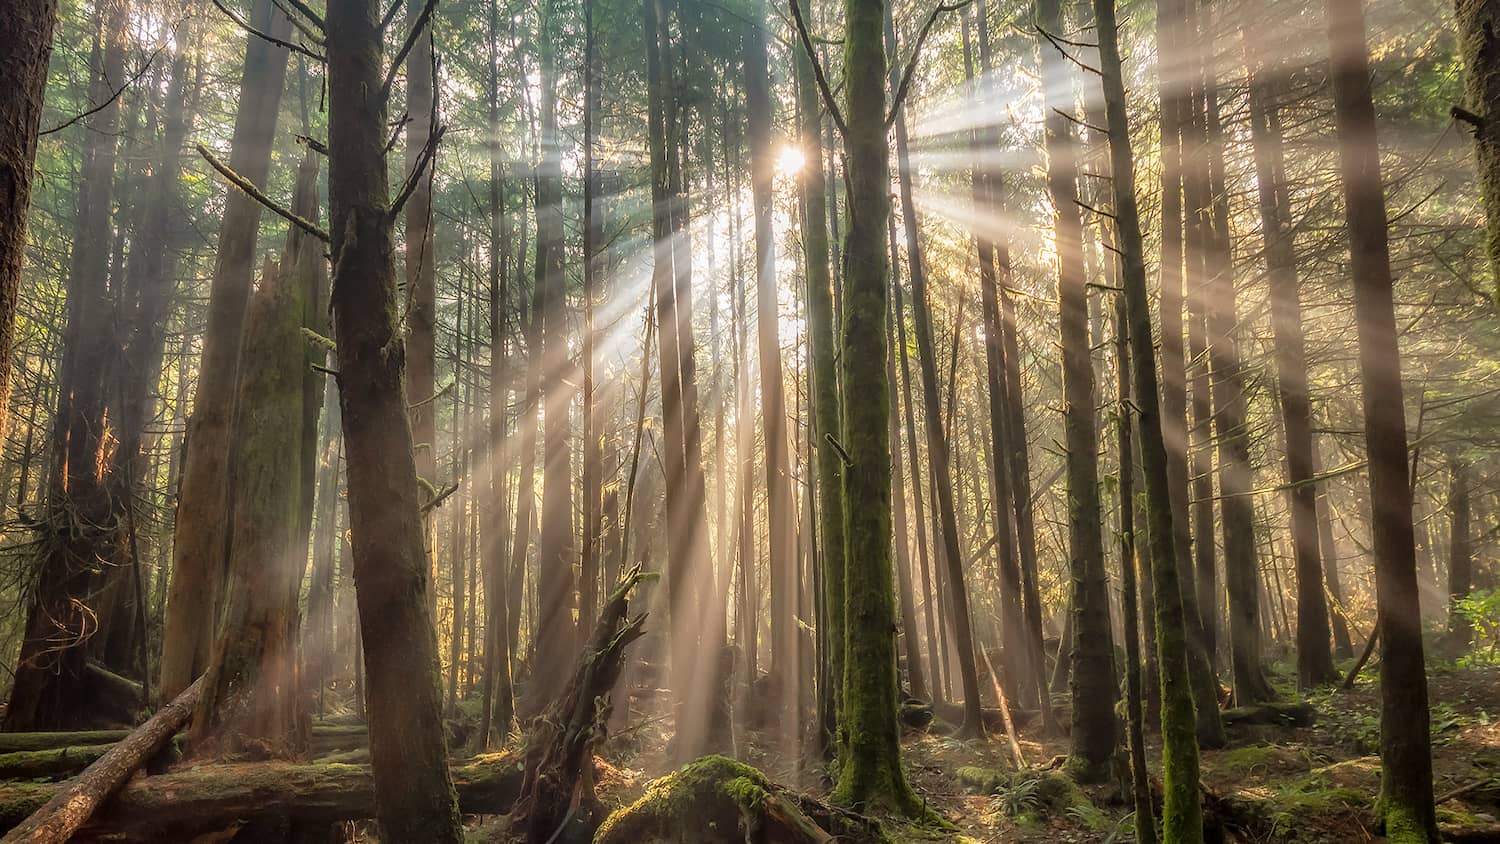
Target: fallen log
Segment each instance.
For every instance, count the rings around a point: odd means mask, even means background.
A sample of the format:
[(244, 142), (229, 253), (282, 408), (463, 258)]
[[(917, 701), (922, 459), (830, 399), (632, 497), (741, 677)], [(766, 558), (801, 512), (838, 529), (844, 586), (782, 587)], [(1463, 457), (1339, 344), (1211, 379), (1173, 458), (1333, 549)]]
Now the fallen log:
[(1221, 720), (1226, 727), (1241, 725), (1262, 725), (1292, 727), (1309, 727), (1315, 722), (1318, 712), (1312, 704), (1304, 702), (1287, 703), (1267, 702), (1223, 710)]
[(79, 745), (44, 750), (24, 751), (0, 754), (0, 780), (48, 780), (63, 779), (75, 775), (104, 755), (114, 745)]
[(30, 732), (0, 733), (0, 754), (28, 751), (52, 750), (65, 747), (109, 745), (120, 741), (130, 734), (131, 730), (111, 730), (80, 731), (68, 732)]
[[(939, 702), (931, 705), (931, 709), (938, 718), (955, 725), (962, 724), (965, 716), (963, 704), (958, 703)], [(982, 718), (986, 731), (990, 733), (1009, 733), (1003, 711), (997, 707), (986, 707), (981, 710)], [(1010, 712), (1014, 728), (1020, 729), (1034, 721), (1038, 713), (1034, 710), (1012, 708)]]
[[(0, 780), (52, 778), (64, 778), (77, 774), (121, 740), (129, 736), (129, 731), (119, 730), (77, 732), (0, 733)], [(319, 725), (312, 728), (307, 756), (315, 758), (367, 748), (368, 734), (364, 724)], [(180, 733), (175, 739), (180, 744), (186, 737)]]
[(176, 698), (86, 768), (77, 779), (60, 788), (55, 795), (0, 840), (0, 844), (59, 844), (68, 840), (93, 814), (98, 807), (112, 796), (131, 775), (163, 747), (189, 718), (201, 694), (203, 681), (201, 676)]
[[(317, 826), (375, 817), (375, 794), (369, 765), (258, 762), (205, 765), (162, 775), (136, 778), (127, 784), (80, 829), (75, 841), (101, 840), (132, 842), (182, 841), (203, 834), (245, 824), (268, 824), (279, 820), (297, 826)], [(517, 753), (508, 752), (480, 756), (451, 769), (461, 809), (465, 814), (503, 814), (509, 811), (519, 792), (522, 774)], [(67, 786), (57, 784), (0, 784), (0, 829), (8, 829)]]

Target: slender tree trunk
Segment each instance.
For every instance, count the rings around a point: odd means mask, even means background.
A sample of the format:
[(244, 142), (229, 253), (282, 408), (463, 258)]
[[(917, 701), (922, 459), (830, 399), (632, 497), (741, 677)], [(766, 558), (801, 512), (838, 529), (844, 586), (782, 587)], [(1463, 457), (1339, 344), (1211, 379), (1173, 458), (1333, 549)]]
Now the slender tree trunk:
[[(1297, 658), (1299, 685), (1304, 689), (1331, 681), (1337, 677), (1329, 645), (1329, 624), (1322, 563), (1319, 555), (1316, 495), (1312, 465), (1313, 440), (1307, 380), (1307, 369), (1293, 235), (1290, 229), (1290, 199), (1285, 177), (1277, 103), (1279, 81), (1253, 58), (1246, 58), (1250, 75), (1250, 113), (1263, 234), (1265, 244), (1276, 351), (1279, 401), (1285, 435), (1288, 493), (1297, 587)], [(1254, 56), (1245, 33), (1247, 56)]]
[[(932, 484), (934, 503), (942, 536), (942, 546), (965, 709), (965, 720), (960, 729), (960, 736), (983, 736), (982, 711), (970, 610), (963, 569), (963, 559), (953, 499), (954, 488), (948, 446), (942, 423), (942, 406), (939, 396), (936, 354), (912, 189), (913, 172), (910, 166), (903, 110), (898, 103), (895, 128), (900, 194), (910, 268), (913, 321), (916, 329), (917, 353), (925, 409), (924, 418), (930, 466), (934, 477)], [(890, 55), (899, 55), (893, 21), (887, 7), (885, 29)], [(893, 92), (898, 88), (894, 66), (890, 75), (890, 87)]]
[[(1082, 223), (1078, 205), (1078, 157), (1069, 117), (1073, 112), (1065, 58), (1045, 39), (1041, 46), (1045, 105), (1047, 109), (1045, 143), (1048, 156), (1048, 189), (1052, 200), (1059, 271), (1058, 282), (1061, 334), (1067, 488), (1069, 505), (1072, 638), (1060, 647), (1071, 649), (1072, 720), (1070, 761), (1078, 778), (1094, 782), (1106, 776), (1116, 740), (1114, 714), (1115, 685), (1101, 527), (1102, 519), (1098, 487), (1096, 416), (1094, 402), (1094, 373), (1090, 356), (1089, 310), (1083, 263)], [(1062, 5), (1056, 0), (1037, 0), (1037, 25), (1055, 36), (1063, 33)]]
[(1327, 0), (1327, 20), (1346, 219), (1349, 234), (1370, 487), (1381, 664), (1381, 731), (1382, 783), (1380, 807), (1388, 840), (1403, 842), (1438, 842), (1434, 807), (1428, 707), (1412, 519), (1412, 495), (1407, 466), (1408, 449), (1384, 191), (1361, 0)]
[[(1341, 584), (1338, 547), (1333, 535), (1333, 516), (1332, 507), (1328, 497), (1329, 481), (1325, 479), (1318, 482), (1316, 499), (1319, 542), (1332, 618), (1335, 654), (1340, 660), (1354, 657)], [(1311, 454), (1311, 470), (1315, 477), (1321, 476), (1323, 472), (1320, 448), (1315, 438)]]
[(1450, 517), (1450, 537), (1448, 579), (1449, 603), (1448, 634), (1458, 653), (1468, 649), (1472, 633), (1472, 627), (1468, 617), (1457, 609), (1459, 602), (1468, 597), (1471, 587), (1474, 550), (1471, 538), (1471, 508), (1469, 482), (1469, 468), (1462, 457), (1455, 455), (1449, 459), (1450, 485), (1448, 496), (1448, 509)]
[(1134, 186), (1135, 178), (1114, 0), (1094, 0), (1113, 175), (1114, 204), (1127, 316), (1135, 402), (1137, 406), (1149, 523), (1147, 527), (1155, 598), (1157, 647), (1161, 673), (1163, 752), (1163, 839), (1170, 844), (1203, 841), (1198, 748), (1185, 622), (1184, 592), (1179, 585), (1167, 461), (1145, 275), (1145, 256)]
[(907, 783), (900, 764), (900, 727), (895, 706), (897, 692), (894, 592), (891, 569), (891, 476), (885, 318), (890, 277), (885, 239), (889, 214), (889, 176), (886, 137), (886, 51), (881, 30), (890, 24), (883, 0), (844, 0), (845, 118), (844, 148), (850, 224), (844, 247), (844, 330), (841, 350), (844, 446), (851, 460), (844, 473), (846, 568), (844, 724), (849, 736), (834, 794), (838, 802), (864, 807), (884, 805), (915, 815), (923, 809)]
[(778, 310), (773, 201), (774, 154), (771, 123), (773, 114), (764, 30), (758, 25), (748, 25), (745, 31), (745, 59), (746, 101), (755, 225), (757, 330), (768, 505), (768, 529), (771, 591), (772, 672), (778, 677), (779, 705), (786, 717), (792, 717), (798, 698), (798, 634), (795, 622), (796, 602), (795, 531), (790, 472)]
[(931, 700), (921, 662), (920, 638), (916, 618), (915, 598), (912, 583), (908, 520), (905, 498), (903, 463), (901, 453), (900, 420), (897, 396), (894, 339), (894, 304), (887, 304), (887, 336), (890, 347), (887, 363), (887, 377), (890, 407), (889, 438), (892, 449), (892, 487), (895, 551), (904, 649), (910, 693), (912, 697), (921, 700)]
[[(216, 637), (227, 560), (230, 493), (228, 470), (242, 330), (251, 290), (262, 205), (244, 193), (232, 189), (227, 194), (219, 232), (197, 388), (187, 430), (174, 541), (173, 571), (164, 623), (160, 699), (172, 700), (207, 668)], [(229, 167), (252, 184), (266, 186), (289, 52), (248, 34)], [(276, 11), (272, 0), (256, 0), (251, 25), (278, 38), (289, 37), (290, 19)]]
[(340, 375), (341, 412), (349, 472), (350, 535), (368, 693), (367, 705), (373, 773), (382, 840), (393, 842), (461, 842), (463, 836), (444, 743), (437, 643), (427, 592), (431, 587), (420, 503), (420, 493), (403, 376), (404, 358), (396, 321), (398, 300), (386, 155), (388, 103), (382, 93), (381, 33), (376, 0), (331, 0), (327, 16), (330, 227), (334, 268), (332, 304)]

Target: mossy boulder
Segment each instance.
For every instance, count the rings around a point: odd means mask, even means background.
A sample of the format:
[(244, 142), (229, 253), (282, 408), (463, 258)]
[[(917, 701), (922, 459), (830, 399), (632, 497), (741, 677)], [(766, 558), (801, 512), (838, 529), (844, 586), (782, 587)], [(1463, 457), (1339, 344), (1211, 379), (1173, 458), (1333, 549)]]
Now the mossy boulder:
[(706, 756), (650, 784), (642, 798), (610, 815), (598, 829), (595, 844), (742, 844), (748, 840), (793, 844), (837, 842), (884, 844), (891, 842), (877, 822), (827, 806), (772, 783), (762, 772), (748, 765), (720, 756)]

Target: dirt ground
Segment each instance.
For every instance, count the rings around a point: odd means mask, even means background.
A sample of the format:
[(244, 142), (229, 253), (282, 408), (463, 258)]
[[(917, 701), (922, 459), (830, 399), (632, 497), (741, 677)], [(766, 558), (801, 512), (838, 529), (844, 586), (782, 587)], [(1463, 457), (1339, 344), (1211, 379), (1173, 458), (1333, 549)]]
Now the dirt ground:
[[(1229, 822), (1221, 840), (1253, 842), (1380, 842), (1373, 824), (1373, 806), (1379, 790), (1379, 688), (1368, 673), (1352, 691), (1319, 690), (1306, 698), (1318, 711), (1312, 727), (1244, 726), (1231, 728), (1229, 746), (1202, 754), (1202, 779), (1210, 801)], [(1025, 767), (1017, 770), (1004, 737), (975, 742), (958, 741), (931, 731), (911, 730), (902, 747), (909, 778), (917, 793), (957, 828), (946, 832), (891, 825), (898, 841), (1045, 842), (1126, 842), (1134, 839), (1133, 821), (1117, 783), (1078, 789), (1053, 769), (1066, 751), (1066, 738), (1022, 730), (1020, 744)], [(1448, 841), (1500, 841), (1500, 668), (1461, 669), (1448, 666), (1430, 671), (1435, 792), (1439, 801), (1439, 820)], [(601, 772), (600, 795), (610, 805), (624, 805), (640, 794), (652, 779), (667, 772), (668, 723), (649, 716), (610, 740), (601, 756), (608, 763)], [(740, 737), (739, 755), (777, 780), (819, 796), (831, 785), (821, 767), (787, 765), (774, 740), (755, 732)], [(1148, 735), (1148, 753), (1154, 776), (1159, 774), (1159, 743)]]

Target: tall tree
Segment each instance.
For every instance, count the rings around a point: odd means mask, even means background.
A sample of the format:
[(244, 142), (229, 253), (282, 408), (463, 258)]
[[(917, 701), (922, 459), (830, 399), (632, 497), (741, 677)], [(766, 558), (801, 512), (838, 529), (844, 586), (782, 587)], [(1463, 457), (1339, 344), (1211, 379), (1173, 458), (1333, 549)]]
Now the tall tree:
[[(402, 196), (390, 199), (387, 181), (388, 93), (379, 8), (375, 0), (330, 0), (326, 31), (329, 132), (329, 195), (333, 266), (332, 299), (348, 477), (351, 548), (368, 689), (367, 710), (377, 811), (384, 841), (461, 843), (463, 836), (444, 745), (436, 632), (427, 596), (430, 583), (397, 317), (398, 300), (392, 227)], [(419, 15), (406, 39), (422, 38), (425, 20)]]
[(1474, 549), (1471, 534), (1471, 507), (1469, 475), (1470, 469), (1462, 456), (1455, 454), (1450, 457), (1448, 463), (1450, 478), (1448, 497), (1448, 509), (1450, 517), (1450, 531), (1448, 579), (1449, 605), (1448, 632), (1452, 645), (1461, 650), (1468, 648), (1472, 634), (1472, 624), (1468, 617), (1458, 609), (1459, 602), (1468, 597), (1471, 587)]
[[(405, 165), (416, 185), (404, 208), (405, 226), (404, 244), (406, 312), (407, 387), (412, 398), (411, 423), (415, 444), (418, 476), (425, 484), (426, 501), (437, 495), (437, 418), (435, 329), (436, 299), (434, 240), (432, 230), (431, 164), (426, 153), (434, 127), (436, 110), (433, 45), (429, 29), (413, 44), (406, 62)], [(433, 527), (429, 520), (426, 524), (429, 564), (435, 576), (437, 561)], [(423, 15), (427, 0), (407, 0), (407, 20), (414, 20)], [(428, 595), (435, 609), (435, 589)]]
[[(1090, 352), (1089, 312), (1078, 188), (1078, 153), (1071, 123), (1073, 112), (1067, 58), (1045, 37), (1040, 43), (1044, 98), (1048, 189), (1051, 200), (1057, 258), (1069, 531), (1071, 640), (1063, 644), (1070, 650), (1072, 714), (1070, 761), (1079, 780), (1096, 781), (1107, 775), (1116, 740), (1113, 710), (1115, 690), (1108, 598), (1101, 530), (1102, 519), (1098, 483), (1094, 372)], [(1035, 10), (1037, 27), (1053, 39), (1064, 32), (1061, 4), (1056, 0), (1037, 0)]]
[(1336, 675), (1330, 649), (1330, 632), (1319, 543), (1312, 452), (1314, 448), (1308, 390), (1306, 355), (1294, 238), (1290, 225), (1290, 198), (1286, 178), (1277, 101), (1280, 78), (1261, 66), (1250, 68), (1250, 114), (1262, 228), (1268, 272), (1276, 355), (1278, 396), (1284, 429), (1289, 505), (1297, 589), (1297, 658), (1299, 686), (1306, 688), (1332, 680)]
[(1402, 842), (1439, 842), (1434, 808), (1427, 685), (1423, 654), (1401, 365), (1393, 298), (1394, 279), (1390, 259), (1386, 212), (1362, 0), (1327, 0), (1326, 11), (1346, 222), (1349, 235), (1368, 466), (1378, 623), (1380, 632), (1382, 789), (1379, 805), (1388, 839)]
[(1474, 132), (1481, 198), (1487, 219), (1485, 237), (1492, 274), (1500, 285), (1500, 34), (1500, 8), (1486, 0), (1455, 0), (1459, 38), (1459, 50), (1464, 66), (1464, 104), (1451, 109), (1454, 117), (1468, 123)]
[(0, 128), (0, 186), (0, 438), (7, 432), (16, 307), (20, 289), (33, 170), (44, 94), (58, 10), (57, 0), (18, 0), (0, 9), (0, 30), (5, 48), (0, 55)]
[[(175, 527), (172, 579), (164, 622), (160, 685), (161, 700), (172, 700), (207, 668), (217, 632), (227, 559), (230, 494), (228, 467), (244, 318), (251, 292), (262, 205), (242, 191), (232, 190), (227, 195), (217, 243), (198, 381), (188, 424)], [(249, 183), (263, 189), (267, 182), (289, 51), (253, 34), (248, 34), (228, 167)], [(291, 29), (289, 17), (276, 11), (273, 0), (257, 0), (249, 20), (253, 27), (275, 38), (287, 38)]]

